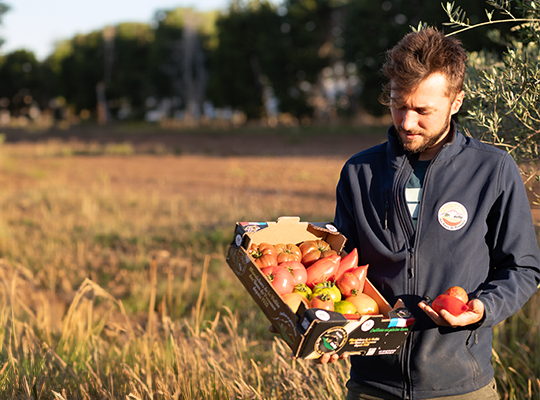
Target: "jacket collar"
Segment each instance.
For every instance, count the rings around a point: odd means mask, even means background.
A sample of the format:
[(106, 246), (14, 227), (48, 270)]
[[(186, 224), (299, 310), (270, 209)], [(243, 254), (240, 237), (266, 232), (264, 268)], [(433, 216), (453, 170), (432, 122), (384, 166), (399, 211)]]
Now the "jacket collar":
[[(404, 150), (399, 141), (397, 132), (393, 124), (389, 129), (387, 134), (388, 140), (388, 145), (387, 152), (388, 160), (391, 166), (396, 169), (401, 168), (406, 161), (415, 163), (418, 158), (418, 154), (412, 154)], [(466, 138), (458, 131), (454, 120), (451, 120), (450, 132), (451, 138), (441, 149), (434, 158), (435, 163), (446, 160), (452, 157), (460, 151), (462, 145)]]

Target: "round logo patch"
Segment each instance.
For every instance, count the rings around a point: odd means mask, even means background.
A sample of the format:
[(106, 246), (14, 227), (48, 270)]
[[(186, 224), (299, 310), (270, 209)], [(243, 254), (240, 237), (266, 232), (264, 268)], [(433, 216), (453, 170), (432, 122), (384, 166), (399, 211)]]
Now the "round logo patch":
[(467, 209), (459, 202), (448, 202), (441, 206), (438, 212), (438, 220), (441, 225), (446, 229), (452, 231), (459, 230), (467, 223), (468, 217)]

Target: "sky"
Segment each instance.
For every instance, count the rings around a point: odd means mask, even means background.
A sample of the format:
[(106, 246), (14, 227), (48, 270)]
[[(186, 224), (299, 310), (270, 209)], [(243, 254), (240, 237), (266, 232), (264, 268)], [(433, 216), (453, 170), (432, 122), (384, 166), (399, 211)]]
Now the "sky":
[(157, 10), (168, 9), (179, 7), (192, 7), (199, 11), (204, 11), (227, 8), (230, 0), (0, 0), (9, 6), (10, 10), (4, 14), (0, 31), (0, 37), (5, 40), (4, 44), (0, 49), (2, 55), (18, 49), (24, 49), (32, 51), (40, 62), (53, 52), (55, 41), (69, 39), (78, 33), (87, 33), (102, 28), (107, 25), (114, 25), (121, 22), (144, 22), (149, 23)]

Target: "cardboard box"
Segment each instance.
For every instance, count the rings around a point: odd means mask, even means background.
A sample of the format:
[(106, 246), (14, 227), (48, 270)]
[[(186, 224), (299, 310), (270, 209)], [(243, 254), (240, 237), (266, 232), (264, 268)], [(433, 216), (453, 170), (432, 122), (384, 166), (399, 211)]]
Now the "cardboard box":
[(368, 356), (375, 355), (393, 354), (399, 349), (409, 333), (415, 321), (408, 309), (399, 301), (393, 308), (367, 279), (364, 291), (378, 303), (382, 315), (365, 315), (355, 320), (346, 318), (343, 314), (317, 309), (307, 309), (301, 306), (295, 314), (287, 305), (264, 276), (247, 251), (252, 243), (259, 244), (265, 242), (272, 244), (285, 243), (293, 243), (298, 244), (306, 240), (322, 239), (329, 243), (332, 248), (340, 254), (347, 239), (330, 223), (315, 223), (301, 222), (299, 217), (281, 217), (275, 222), (238, 222), (236, 227), (234, 240), (228, 251), (227, 262), (258, 305), (289, 346), (296, 358), (316, 359), (327, 353), (348, 353)]

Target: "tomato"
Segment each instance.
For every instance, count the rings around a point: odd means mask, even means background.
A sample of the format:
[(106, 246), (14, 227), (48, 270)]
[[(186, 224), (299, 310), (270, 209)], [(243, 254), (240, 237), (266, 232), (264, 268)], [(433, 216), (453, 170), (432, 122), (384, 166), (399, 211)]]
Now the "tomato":
[(291, 293), (287, 293), (281, 296), (286, 304), (290, 307), (292, 311), (296, 313), (301, 303), (304, 303), (305, 307), (307, 308), (311, 307), (309, 302), (302, 294), (293, 292)]
[(316, 284), (326, 281), (334, 280), (335, 274), (337, 270), (341, 257), (336, 254), (328, 257), (323, 258), (317, 261), (307, 268), (307, 279), (306, 284), (312, 289)]
[(359, 293), (360, 283), (360, 279), (356, 275), (351, 272), (345, 272), (340, 278), (336, 280), (336, 285), (339, 289), (342, 294), (346, 297)]
[(467, 292), (462, 288), (458, 286), (453, 286), (449, 288), (442, 294), (450, 295), (459, 299), (465, 303), (468, 303), (469, 300)]
[(301, 263), (308, 267), (319, 259), (327, 257), (331, 255), (337, 255), (336, 251), (332, 250), (329, 244), (323, 240), (310, 240), (302, 242), (299, 246), (302, 253), (302, 258)]
[(294, 276), (286, 269), (282, 267), (276, 266), (270, 266), (262, 269), (262, 272), (271, 283), (278, 293), (281, 295), (292, 292), (294, 288)]
[(365, 282), (367, 276), (367, 272), (369, 265), (370, 264), (365, 264), (367, 265), (359, 266), (351, 271), (350, 272), (352, 273), (359, 279), (360, 283), (358, 289), (358, 293), (362, 293), (364, 288)]
[(294, 244), (278, 244), (273, 246), (276, 251), (278, 264), (289, 261), (295, 261), (300, 262), (302, 258), (302, 253), (298, 246)]
[(379, 314), (379, 307), (375, 300), (369, 296), (363, 293), (357, 293), (359, 294), (349, 296), (344, 300), (351, 302), (355, 307), (359, 315), (375, 315)]
[(321, 294), (327, 294), (331, 297), (334, 302), (339, 302), (342, 297), (341, 293), (339, 289), (333, 282), (329, 281), (325, 281), (320, 283), (319, 283), (313, 287), (312, 296), (313, 298)]
[(469, 310), (467, 304), (455, 297), (445, 294), (441, 294), (434, 299), (431, 306), (438, 314), (443, 308), (455, 316), (458, 316), (464, 312)]
[(302, 263), (298, 261), (288, 261), (279, 264), (280, 267), (283, 267), (290, 271), (295, 278), (295, 284), (299, 284), (306, 283), (307, 279), (307, 273), (306, 269)]
[(357, 314), (357, 311), (355, 306), (350, 302), (345, 300), (340, 300), (342, 301), (336, 302), (334, 304), (334, 311), (339, 312), (343, 314)]
[(261, 269), (270, 266), (277, 266), (277, 258), (276, 251), (273, 245), (266, 243), (262, 243), (258, 245), (252, 243), (248, 251), (249, 255), (254, 258), (255, 262)]
[(336, 275), (336, 280), (337, 280), (346, 272), (348, 272), (354, 269), (358, 266), (358, 252), (356, 247), (352, 251), (341, 259), (338, 271)]
[(298, 284), (294, 286), (293, 292), (299, 293), (307, 299), (309, 300), (311, 298), (312, 294), (312, 290), (304, 283), (305, 284)]
[(319, 308), (324, 309), (330, 311), (334, 311), (334, 303), (331, 298), (328, 294), (322, 294), (315, 297), (311, 300), (311, 308)]

